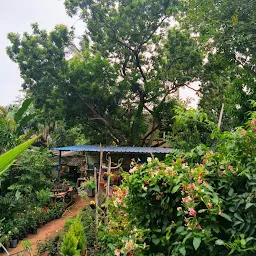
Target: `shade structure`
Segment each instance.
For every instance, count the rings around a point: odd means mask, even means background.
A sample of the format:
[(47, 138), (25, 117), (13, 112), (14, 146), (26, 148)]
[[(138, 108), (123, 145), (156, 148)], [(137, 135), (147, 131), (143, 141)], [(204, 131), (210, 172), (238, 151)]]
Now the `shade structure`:
[(138, 147), (118, 146), (109, 146), (89, 145), (77, 145), (75, 146), (70, 146), (54, 148), (51, 150), (65, 151), (69, 151), (88, 152), (100, 152), (101, 150), (104, 152), (126, 153), (141, 153), (139, 154), (148, 153), (152, 153), (167, 154), (172, 152), (172, 148), (149, 147)]

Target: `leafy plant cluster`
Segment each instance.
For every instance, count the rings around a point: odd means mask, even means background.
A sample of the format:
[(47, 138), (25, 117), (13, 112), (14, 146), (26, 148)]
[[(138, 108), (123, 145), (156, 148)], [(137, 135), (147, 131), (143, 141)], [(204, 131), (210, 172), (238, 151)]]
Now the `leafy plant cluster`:
[(190, 151), (186, 152), (177, 150), (168, 156), (164, 162), (149, 158), (146, 163), (135, 165), (126, 176), (123, 187), (116, 191), (111, 206), (110, 224), (106, 229), (102, 240), (107, 252), (117, 255), (126, 255), (127, 253), (139, 255), (235, 255), (248, 256), (256, 253), (255, 209), (256, 203), (255, 195), (256, 191), (256, 175), (255, 171), (256, 113), (252, 113), (246, 128), (238, 128), (233, 132), (221, 132), (215, 129), (211, 136), (217, 140), (214, 150), (204, 145), (200, 145)]
[(9, 240), (14, 239), (18, 240), (24, 238), (28, 233), (35, 232), (38, 226), (46, 223), (61, 216), (65, 210), (66, 205), (62, 202), (52, 203), (51, 194), (50, 190), (53, 185), (52, 178), (52, 164), (49, 160), (50, 155), (45, 149), (33, 147), (29, 150), (25, 151), (18, 159), (12, 167), (1, 176), (0, 199), (0, 218), (2, 221), (1, 228), (0, 240), (7, 248), (9, 244)]

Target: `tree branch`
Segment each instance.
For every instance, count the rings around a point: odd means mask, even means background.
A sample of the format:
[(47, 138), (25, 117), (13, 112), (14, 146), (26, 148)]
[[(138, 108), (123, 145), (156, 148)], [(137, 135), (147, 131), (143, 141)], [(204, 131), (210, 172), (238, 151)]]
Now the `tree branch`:
[(163, 84), (165, 84), (166, 80), (167, 73), (170, 69), (176, 62), (177, 61), (185, 57), (186, 56), (182, 56), (180, 57), (179, 57), (175, 59), (169, 64), (165, 70), (164, 75), (163, 73), (162, 80)]
[(185, 86), (192, 90), (196, 92), (199, 92), (200, 90), (199, 88), (198, 90), (191, 87), (187, 84), (185, 84)]
[(159, 124), (156, 126), (151, 128), (153, 129), (148, 133), (147, 133), (143, 139), (142, 144), (143, 145), (145, 145), (146, 139), (154, 132), (159, 128)]

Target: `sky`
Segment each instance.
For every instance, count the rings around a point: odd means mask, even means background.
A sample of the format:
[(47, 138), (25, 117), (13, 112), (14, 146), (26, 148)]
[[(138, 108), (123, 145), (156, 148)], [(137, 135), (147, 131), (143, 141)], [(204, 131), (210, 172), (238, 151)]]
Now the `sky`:
[(31, 32), (31, 24), (37, 22), (39, 23), (40, 28), (46, 29), (48, 31), (52, 30), (57, 24), (63, 24), (69, 26), (75, 25), (78, 34), (83, 32), (83, 24), (75, 18), (71, 18), (66, 14), (63, 2), (65, 2), (62, 0), (1, 0), (0, 19), (0, 105), (5, 106), (9, 104), (14, 103), (23, 95), (20, 91), (22, 82), (20, 76), (19, 69), (17, 64), (11, 61), (6, 53), (6, 48), (9, 43), (7, 36), (8, 32), (20, 33), (27, 32)]
[[(11, 61), (6, 53), (6, 48), (9, 43), (6, 35), (10, 32), (18, 33), (31, 32), (31, 24), (36, 22), (39, 23), (40, 28), (45, 29), (48, 31), (52, 30), (57, 24), (63, 24), (69, 26), (75, 25), (77, 35), (81, 35), (83, 32), (84, 24), (76, 18), (71, 18), (66, 14), (63, 2), (65, 1), (63, 0), (1, 0), (0, 19), (0, 106), (5, 106), (17, 102), (22, 96), (21, 90), (22, 80), (20, 77), (19, 69), (17, 64)], [(195, 107), (197, 103), (197, 98), (194, 91), (187, 89), (181, 89), (180, 95), (182, 99), (192, 98), (192, 102), (189, 106)]]

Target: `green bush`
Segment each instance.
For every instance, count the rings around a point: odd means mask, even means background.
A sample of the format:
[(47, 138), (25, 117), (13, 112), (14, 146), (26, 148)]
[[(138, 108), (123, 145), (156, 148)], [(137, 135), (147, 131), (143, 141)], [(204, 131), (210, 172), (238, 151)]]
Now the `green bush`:
[[(134, 166), (126, 176), (123, 189), (129, 192), (125, 196), (121, 190), (114, 194), (112, 208), (121, 209), (119, 213), (127, 216), (130, 232), (127, 232), (122, 248), (118, 247), (121, 239), (119, 239), (111, 245), (111, 250), (124, 255), (128, 252), (136, 252), (136, 255), (202, 255), (221, 256), (232, 255), (247, 256), (256, 255), (256, 221), (255, 217), (256, 197), (256, 152), (255, 148), (256, 142), (256, 116), (254, 112), (248, 123), (247, 130), (239, 128), (233, 132), (226, 132), (222, 133), (218, 130), (214, 131), (211, 136), (216, 140), (215, 151), (203, 145), (198, 146), (189, 152), (175, 151), (166, 158), (165, 162), (161, 162), (157, 159), (148, 158), (147, 163)], [(140, 243), (144, 243), (144, 248), (139, 247)], [(113, 216), (112, 222), (116, 221), (117, 217)]]
[(78, 240), (75, 235), (73, 231), (71, 229), (65, 234), (63, 242), (61, 249), (62, 254), (65, 256), (76, 256), (80, 255), (80, 251), (78, 249), (77, 251)]
[(73, 231), (74, 234), (78, 241), (77, 248), (81, 253), (83, 253), (86, 247), (86, 237), (84, 231), (83, 225), (81, 221), (81, 217), (79, 216), (77, 216), (73, 222), (70, 227), (70, 230)]

